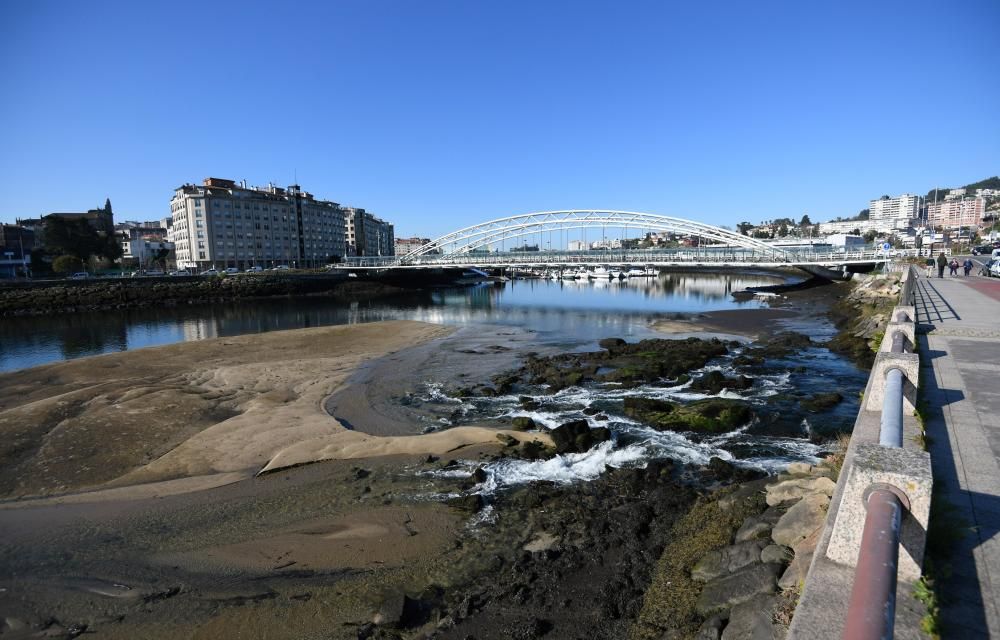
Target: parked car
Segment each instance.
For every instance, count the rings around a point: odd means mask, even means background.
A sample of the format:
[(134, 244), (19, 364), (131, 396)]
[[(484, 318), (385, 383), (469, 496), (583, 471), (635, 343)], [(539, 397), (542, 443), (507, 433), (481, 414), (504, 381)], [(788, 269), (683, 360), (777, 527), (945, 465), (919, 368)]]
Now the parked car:
[(237, 274), (239, 273), (239, 269), (235, 267), (229, 267), (225, 269), (225, 273), (228, 274)]
[(186, 276), (190, 274), (186, 271), (180, 270), (175, 270), (168, 272), (167, 276)]
[(989, 269), (989, 275), (992, 277), (1000, 277), (1000, 259), (992, 260)]
[(262, 272), (264, 268), (258, 265), (256, 265), (250, 267), (245, 270), (248, 273), (253, 273)]
[(277, 265), (271, 270), (277, 271), (284, 270), (288, 270), (291, 268), (287, 265)]
[(146, 277), (147, 276), (161, 276), (165, 275), (163, 271), (161, 270), (149, 270), (145, 272)]
[(91, 276), (86, 272), (76, 272), (67, 277), (71, 280), (80, 280), (87, 279)]
[(213, 276), (218, 274), (218, 271), (214, 268), (210, 268), (199, 273), (201, 274), (198, 275), (205, 276)]

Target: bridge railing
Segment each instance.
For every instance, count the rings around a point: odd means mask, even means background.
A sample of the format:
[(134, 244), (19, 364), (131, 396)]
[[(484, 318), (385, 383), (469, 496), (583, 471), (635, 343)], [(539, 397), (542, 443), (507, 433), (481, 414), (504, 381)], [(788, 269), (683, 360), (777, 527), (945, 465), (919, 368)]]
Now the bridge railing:
[(824, 532), (812, 564), (789, 637), (793, 638), (832, 637), (829, 633), (816, 634), (816, 620), (829, 618), (829, 606), (839, 588), (833, 571), (820, 560), (824, 557), (839, 565), (854, 568), (844, 620), (842, 639), (893, 638), (897, 582), (912, 583), (920, 577), (929, 515), (932, 479), (929, 454), (923, 450), (915, 439), (906, 440), (904, 433), (915, 435), (919, 427), (914, 416), (919, 372), (919, 357), (916, 352), (916, 320), (913, 289), (918, 276), (916, 268), (910, 265), (903, 271), (900, 301), (889, 317), (865, 393)]
[(887, 260), (886, 254), (878, 251), (826, 252), (801, 251), (797, 252), (761, 252), (741, 249), (706, 247), (701, 249), (675, 250), (639, 250), (587, 251), (578, 252), (562, 251), (471, 253), (455, 255), (426, 254), (415, 258), (406, 258), (402, 256), (362, 257), (348, 257), (340, 268), (375, 268), (452, 266), (461, 267), (493, 267), (518, 266), (548, 268), (560, 268), (590, 265), (625, 266), (683, 264), (766, 264), (770, 265), (799, 264), (834, 265), (856, 262), (881, 262)]

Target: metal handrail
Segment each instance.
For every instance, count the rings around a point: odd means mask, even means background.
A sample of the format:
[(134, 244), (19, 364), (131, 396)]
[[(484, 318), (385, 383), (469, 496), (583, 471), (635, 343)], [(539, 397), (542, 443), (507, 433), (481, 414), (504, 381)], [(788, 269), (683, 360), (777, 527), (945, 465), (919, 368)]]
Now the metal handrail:
[[(842, 637), (846, 640), (879, 640), (893, 637), (894, 629), (897, 577), (902, 518), (904, 506), (898, 495), (889, 488), (874, 486), (866, 494), (867, 510), (846, 623)], [(886, 374), (880, 425), (879, 445), (889, 448), (903, 448), (903, 398), (904, 372), (898, 368), (890, 368)], [(901, 302), (907, 306), (912, 300), (914, 283), (917, 277), (916, 271), (911, 265), (905, 273), (905, 281), (901, 289)], [(904, 353), (906, 346), (906, 336), (901, 330), (890, 335), (892, 353)], [(899, 321), (898, 314), (894, 313), (893, 320)], [(907, 321), (914, 322), (915, 318), (909, 317)]]

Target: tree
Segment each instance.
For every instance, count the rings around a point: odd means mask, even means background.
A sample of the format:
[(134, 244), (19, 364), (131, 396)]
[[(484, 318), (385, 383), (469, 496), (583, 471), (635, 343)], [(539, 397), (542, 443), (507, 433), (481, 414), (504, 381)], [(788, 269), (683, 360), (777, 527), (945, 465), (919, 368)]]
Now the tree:
[(73, 255), (61, 255), (54, 260), (52, 264), (52, 269), (57, 273), (65, 274), (66, 273), (72, 273), (78, 270), (82, 266), (82, 261), (77, 257)]
[(152, 262), (159, 265), (164, 271), (166, 268), (166, 258), (169, 256), (170, 250), (166, 248), (161, 248), (156, 250), (152, 257)]
[(737, 228), (742, 235), (748, 235), (748, 231), (753, 228), (754, 225), (746, 221), (738, 223)]
[(813, 225), (808, 215), (804, 214), (801, 219), (798, 226), (803, 227)]
[(783, 221), (780, 225), (778, 229), (778, 237), (786, 237), (788, 234), (788, 225)]
[(866, 243), (870, 243), (874, 241), (878, 233), (874, 230), (870, 230), (864, 234), (863, 238)]

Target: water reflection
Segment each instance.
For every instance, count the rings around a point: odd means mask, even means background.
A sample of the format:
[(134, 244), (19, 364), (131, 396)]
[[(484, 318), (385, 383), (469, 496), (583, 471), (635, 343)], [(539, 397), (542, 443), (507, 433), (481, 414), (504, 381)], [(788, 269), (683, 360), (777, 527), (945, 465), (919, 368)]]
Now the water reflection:
[(539, 339), (574, 345), (613, 335), (636, 338), (651, 335), (646, 326), (652, 317), (667, 312), (695, 312), (761, 305), (758, 301), (735, 302), (731, 297), (732, 292), (777, 281), (772, 275), (667, 273), (655, 278), (636, 278), (620, 281), (525, 280), (463, 288), (410, 292), (375, 300), (341, 301), (325, 298), (268, 299), (223, 304), (84, 313), (42, 317), (0, 319), (0, 370), (8, 371), (66, 359), (177, 342), (279, 330), (400, 319), (463, 325), (482, 323), (518, 326), (539, 333)]

